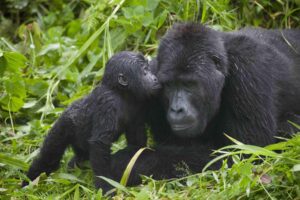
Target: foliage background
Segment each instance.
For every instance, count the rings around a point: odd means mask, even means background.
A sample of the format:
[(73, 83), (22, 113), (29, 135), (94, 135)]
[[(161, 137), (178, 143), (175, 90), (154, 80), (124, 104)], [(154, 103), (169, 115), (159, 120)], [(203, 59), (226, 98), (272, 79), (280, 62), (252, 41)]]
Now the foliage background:
[[(68, 151), (62, 162), (61, 169), (48, 178), (44, 176), (25, 189), (19, 188), (20, 180), (25, 178), (24, 171), (37, 153), (44, 136), (55, 120), (70, 103), (86, 94), (100, 81), (103, 74), (103, 67), (109, 57), (116, 52), (122, 50), (140, 51), (150, 57), (155, 55), (159, 40), (169, 27), (177, 21), (195, 21), (204, 23), (217, 30), (230, 31), (246, 26), (258, 26), (268, 28), (300, 28), (300, 0), (193, 0), (55, 0), (51, 1), (41, 0), (1, 0), (0, 5), (0, 178), (0, 199), (42, 199), (77, 199), (81, 198), (92, 199), (101, 199), (101, 191), (94, 191), (90, 170), (75, 170), (70, 173), (66, 170), (65, 164), (72, 154)], [(299, 177), (300, 143), (299, 134), (292, 139), (267, 149), (285, 149), (280, 153), (263, 155), (262, 150), (251, 146), (247, 153), (253, 154), (253, 158), (240, 162), (238, 150), (244, 145), (237, 145), (227, 154), (234, 155), (237, 163), (229, 170), (225, 165), (219, 172), (206, 172), (171, 181), (155, 181), (150, 178), (145, 178), (145, 183), (138, 187), (129, 189), (121, 187), (115, 198), (154, 199), (177, 199), (187, 198), (204, 199), (269, 198), (300, 199)], [(125, 146), (125, 142), (123, 138), (113, 146), (115, 151)], [(254, 159), (263, 159), (262, 164), (255, 166), (251, 163)], [(267, 156), (262, 158), (258, 155)]]

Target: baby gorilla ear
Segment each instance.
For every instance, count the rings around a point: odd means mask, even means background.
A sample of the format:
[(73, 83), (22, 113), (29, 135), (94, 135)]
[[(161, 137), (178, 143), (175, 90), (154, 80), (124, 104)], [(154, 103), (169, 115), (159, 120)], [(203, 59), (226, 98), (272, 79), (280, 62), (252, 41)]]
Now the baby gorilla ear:
[(128, 81), (124, 74), (120, 73), (118, 75), (118, 83), (123, 86), (128, 86)]

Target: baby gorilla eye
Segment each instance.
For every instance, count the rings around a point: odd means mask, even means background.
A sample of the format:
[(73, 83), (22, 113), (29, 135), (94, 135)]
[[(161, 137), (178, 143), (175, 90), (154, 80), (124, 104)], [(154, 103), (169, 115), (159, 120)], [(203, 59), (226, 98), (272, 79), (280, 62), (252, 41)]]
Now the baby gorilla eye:
[(150, 74), (150, 69), (148, 65), (145, 65), (143, 68), (143, 73), (145, 77), (149, 72)]

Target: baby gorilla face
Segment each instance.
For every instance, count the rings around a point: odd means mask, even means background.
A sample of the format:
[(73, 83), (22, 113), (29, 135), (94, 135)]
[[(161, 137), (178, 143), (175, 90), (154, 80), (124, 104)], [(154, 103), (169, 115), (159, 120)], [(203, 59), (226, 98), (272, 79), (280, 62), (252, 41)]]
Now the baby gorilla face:
[(161, 86), (158, 81), (156, 75), (155, 75), (152, 73), (149, 65), (147, 61), (145, 64), (145, 65), (142, 66), (141, 71), (139, 76), (142, 84), (142, 87), (145, 91), (147, 95), (147, 96), (152, 95), (157, 93), (161, 87)]
[(102, 83), (108, 86), (114, 88), (118, 88), (119, 92), (124, 92), (138, 98), (146, 98), (153, 95), (157, 93), (161, 87), (160, 83), (159, 83), (155, 74), (151, 70), (147, 59), (140, 53), (131, 52), (127, 51), (123, 51), (111, 57), (106, 66), (106, 68)]

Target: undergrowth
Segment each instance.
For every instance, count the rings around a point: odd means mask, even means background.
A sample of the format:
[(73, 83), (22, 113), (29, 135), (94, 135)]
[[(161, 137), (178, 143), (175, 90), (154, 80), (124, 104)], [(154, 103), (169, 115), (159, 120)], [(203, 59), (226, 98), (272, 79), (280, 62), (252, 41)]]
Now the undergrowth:
[[(58, 0), (54, 1), (36, 0), (2, 0), (0, 4), (0, 199), (104, 199), (101, 190), (97, 191), (93, 187), (91, 171), (89, 167), (83, 170), (76, 169), (71, 171), (67, 170), (66, 164), (72, 155), (71, 151), (67, 151), (62, 161), (60, 169), (47, 178), (44, 174), (25, 188), (20, 188), (20, 183), (24, 178), (29, 164), (36, 155), (45, 135), (53, 123), (70, 103), (88, 93), (102, 78), (104, 65), (109, 57), (119, 50), (129, 50), (140, 51), (149, 57), (155, 56), (159, 40), (169, 27), (177, 21), (195, 21), (204, 23), (217, 30), (229, 31), (245, 26), (258, 26), (268, 28), (300, 28), (300, 0), (253, 1), (247, 0), (238, 1), (220, 0), (140, 0)], [(207, 171), (172, 180), (155, 181), (150, 177), (143, 177), (143, 184), (132, 188), (125, 187), (126, 175), (121, 183), (113, 183), (117, 189), (115, 199), (300, 199), (300, 157), (300, 135), (298, 134), (291, 139), (263, 148), (245, 145), (238, 142), (221, 150), (221, 155), (234, 161), (234, 165), (228, 168), (225, 161), (221, 169), (217, 171)], [(127, 144), (122, 137), (113, 147), (114, 152), (122, 148)], [(247, 159), (240, 158), (247, 153)]]

